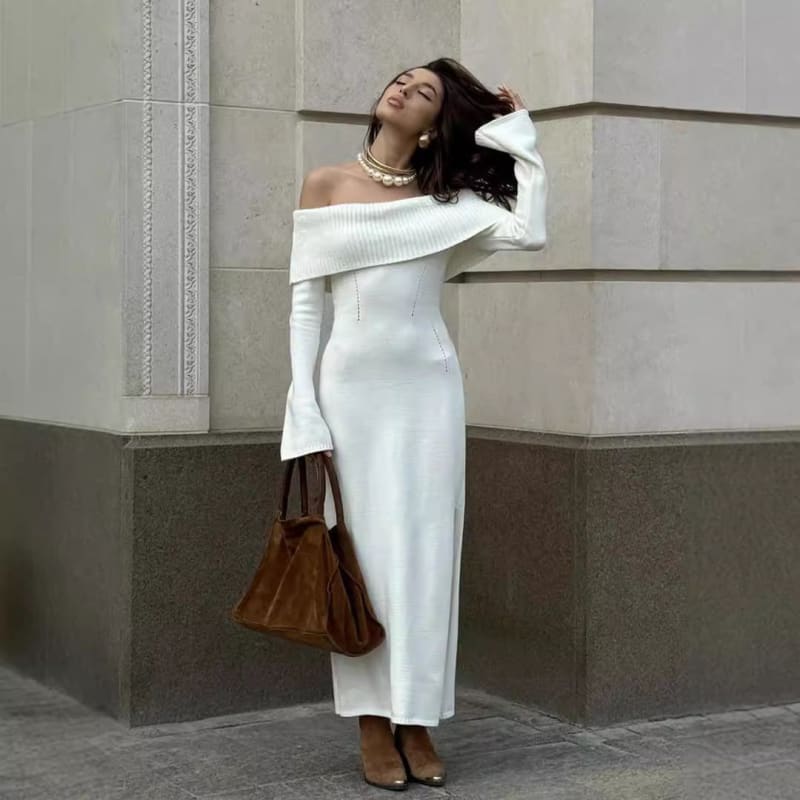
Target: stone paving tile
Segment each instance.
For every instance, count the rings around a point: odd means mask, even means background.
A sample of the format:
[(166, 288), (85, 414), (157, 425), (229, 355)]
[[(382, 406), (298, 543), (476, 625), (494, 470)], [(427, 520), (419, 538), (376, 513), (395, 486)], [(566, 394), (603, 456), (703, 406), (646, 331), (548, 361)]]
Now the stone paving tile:
[(717, 800), (755, 800), (754, 796), (740, 794), (741, 783), (728, 780), (727, 776), (743, 769), (742, 762), (717, 752), (703, 743), (685, 739), (667, 739), (653, 735), (636, 740), (627, 739), (614, 742), (614, 746), (637, 757), (634, 761), (621, 762), (605, 769), (593, 770), (589, 774), (570, 777), (594, 791), (597, 800)]
[[(571, 732), (562, 736), (563, 739), (573, 743), (589, 745), (601, 745), (605, 743), (604, 738), (593, 731), (581, 731)], [(636, 735), (632, 731), (630, 735)]]
[(0, 741), (2, 741), (2, 762), (4, 769), (25, 769), (28, 774), (40, 774), (83, 757), (90, 758), (100, 755), (102, 751), (90, 744), (77, 733), (75, 737), (65, 736), (43, 740), (35, 735), (29, 738), (23, 729), (16, 728), (12, 731), (9, 727), (0, 724)]
[[(349, 800), (353, 798), (357, 800), (384, 800), (388, 797), (401, 796), (370, 785), (363, 780), (359, 772), (354, 771), (345, 775), (329, 777), (323, 777), (311, 780), (303, 779), (287, 782), (286, 785), (293, 791), (292, 800)], [(414, 794), (429, 798), (446, 798), (449, 796), (441, 789), (412, 783), (408, 791)], [(407, 792), (402, 796), (408, 796)]]
[(633, 760), (631, 756), (605, 746), (593, 747), (563, 741), (528, 747), (512, 747), (484, 752), (477, 758), (475, 754), (451, 755), (447, 760), (449, 789), (454, 796), (465, 793), (494, 798), (519, 798), (533, 796), (532, 791), (540, 793), (571, 790), (573, 794), (579, 794), (585, 788), (577, 783), (576, 777), (609, 767), (621, 761)]
[(215, 729), (215, 733), (223, 736), (235, 744), (250, 742), (254, 744), (261, 743), (265, 746), (290, 750), (302, 749), (307, 745), (327, 742), (343, 747), (351, 747), (359, 742), (359, 730), (357, 718), (340, 717), (332, 713), (316, 716), (311, 719), (306, 717), (292, 718), (287, 717), (279, 721), (271, 720)]
[(286, 784), (278, 782), (245, 789), (230, 791), (225, 791), (221, 793), (205, 794), (198, 796), (205, 800), (299, 800), (299, 796), (296, 791), (291, 788)]
[(707, 776), (685, 775), (678, 769), (665, 766), (654, 768), (643, 764), (637, 769), (596, 774), (585, 781), (585, 787), (594, 800), (754, 800), (732, 789), (727, 778), (728, 773), (711, 774)]
[(42, 778), (37, 776), (27, 777), (18, 777), (9, 775), (3, 768), (0, 772), (0, 797), (4, 800), (52, 800), (53, 790), (51, 784)]
[(265, 724), (289, 720), (306, 719), (310, 720), (327, 718), (333, 714), (333, 704), (329, 701), (310, 704), (302, 704), (221, 715), (204, 719), (181, 722), (160, 723), (128, 729), (137, 738), (150, 738), (165, 735), (187, 734), (200, 731), (233, 729), (250, 724)]
[[(460, 785), (455, 789), (451, 784), (441, 790), (430, 789), (420, 786), (414, 785), (411, 790), (423, 798), (445, 797), (449, 800), (598, 800), (597, 795), (587, 788), (573, 784), (568, 786), (566, 780), (558, 784), (552, 784), (545, 781), (537, 781), (533, 776), (528, 784), (522, 788), (510, 786), (499, 777), (493, 786), (474, 789)], [(436, 795), (426, 793), (436, 791), (443, 793)]]
[(727, 712), (676, 718), (626, 724), (624, 726), (643, 734), (662, 736), (666, 738), (674, 738), (691, 737), (716, 731), (739, 729), (755, 724), (760, 721), (756, 715), (750, 712), (733, 711)]
[(672, 794), (668, 795), (668, 800), (729, 800), (796, 800), (800, 795), (800, 768), (795, 764), (787, 762), (777, 763), (768, 765), (745, 767), (729, 772), (718, 773), (699, 779), (690, 779), (685, 776), (678, 776), (675, 781)]
[(740, 773), (739, 777), (748, 800), (755, 798), (759, 800), (796, 800), (800, 795), (800, 763), (793, 762), (781, 762), (749, 768)]
[(604, 742), (612, 741), (620, 739), (636, 737), (640, 734), (627, 727), (621, 726), (615, 726), (613, 727), (591, 729), (590, 732), (599, 737)]
[(792, 723), (774, 722), (763, 722), (738, 729), (698, 733), (698, 737), (686, 737), (686, 741), (702, 740), (702, 745), (726, 756), (744, 763), (760, 764), (789, 759), (796, 759), (800, 761), (800, 720)]
[(668, 738), (653, 735), (634, 739), (626, 739), (613, 742), (614, 748), (636, 757), (638, 765), (645, 764), (654, 767), (665, 767), (682, 771), (685, 775), (700, 775), (734, 769), (743, 765), (734, 757), (723, 754), (706, 745), (704, 740), (681, 738)]
[(786, 706), (768, 706), (766, 707), (750, 709), (750, 713), (761, 719), (777, 719), (790, 720), (794, 721), (799, 716)]
[[(260, 738), (255, 742), (236, 742), (219, 734), (214, 737), (202, 734), (192, 736), (188, 742), (180, 743), (157, 756), (158, 764), (155, 771), (175, 784), (198, 796), (254, 787), (304, 777), (312, 777), (352, 770), (354, 765), (354, 752), (352, 743), (346, 747), (334, 740), (322, 737), (313, 745), (293, 741), (290, 734), (281, 735), (278, 729), (268, 740)], [(159, 751), (156, 744), (146, 754), (137, 748), (135, 755), (146, 761)]]
[(529, 747), (562, 741), (560, 736), (546, 731), (538, 731), (518, 722), (499, 716), (494, 716), (454, 722), (431, 732), (431, 738), (443, 759), (478, 756), (490, 751), (510, 748)]
[[(300, 800), (387, 797), (386, 791), (367, 785), (361, 777), (357, 719), (336, 717), (329, 702), (131, 729), (107, 716), (88, 709), (56, 691), (0, 667), (0, 799), (13, 800)], [(723, 800), (800, 800), (800, 704), (588, 728), (568, 724), (537, 710), (475, 690), (459, 690), (455, 715), (432, 730), (433, 738), (448, 767), (448, 784), (441, 788), (410, 784), (415, 796), (456, 800)]]
[(150, 770), (147, 764), (138, 762), (125, 754), (106, 753), (79, 740), (66, 740), (58, 747), (32, 748), (24, 761), (18, 753), (13, 757), (0, 756), (0, 798), (6, 799), (6, 788), (2, 781), (10, 777), (37, 789), (44, 787), (46, 796), (55, 800), (118, 800), (156, 795), (161, 796), (166, 800), (192, 800), (191, 794), (183, 791), (166, 778)]
[(101, 764), (95, 769), (88, 769), (82, 764), (76, 773), (68, 774), (67, 780), (53, 776), (49, 777), (51, 800), (143, 800), (143, 798), (153, 798), (159, 800), (196, 800), (196, 796), (189, 792), (158, 776), (144, 773), (132, 774), (122, 773)]
[(738, 723), (740, 722), (747, 723), (758, 717), (750, 710), (733, 710), (725, 712), (718, 712), (711, 714), (705, 715), (706, 719), (712, 719), (718, 723)]
[(671, 737), (675, 735), (675, 729), (664, 720), (660, 720), (643, 721), (639, 721), (624, 725), (628, 730), (637, 735), (642, 736)]
[(728, 797), (732, 800), (745, 800), (730, 790), (725, 794), (727, 783), (721, 788), (716, 785), (718, 775), (724, 775), (741, 767), (741, 763), (718, 753), (698, 742), (678, 739), (666, 739), (654, 735), (613, 741), (614, 748), (632, 755), (631, 759), (601, 768), (570, 775), (570, 777), (593, 791), (597, 800), (703, 800)]
[[(2, 747), (0, 758), (0, 781), (29, 781), (32, 787), (47, 786), (51, 794), (54, 775), (59, 781), (68, 780), (78, 764), (87, 764), (87, 769), (101, 761), (105, 753), (93, 743), (94, 737), (113, 731), (120, 731), (123, 726), (106, 716), (91, 710), (73, 700), (63, 701), (54, 691), (44, 688), (39, 691), (47, 696), (33, 699), (24, 712), (17, 694), (12, 702), (0, 707), (0, 740)], [(2, 782), (0, 784), (0, 797), (5, 798)], [(33, 787), (30, 792), (35, 796)]]
[(553, 716), (504, 698), (500, 698), (480, 690), (470, 688), (468, 689), (459, 689), (456, 708), (456, 717), (460, 717), (460, 707), (465, 706), (477, 717), (476, 711), (484, 709), (482, 716), (500, 716), (543, 730), (564, 732), (585, 730), (580, 726), (576, 726)]
[(682, 730), (688, 728), (696, 727), (698, 723), (701, 723), (707, 718), (703, 715), (689, 715), (663, 720), (663, 724), (669, 728), (675, 730)]
[(697, 726), (697, 730), (710, 731), (713, 729), (734, 729), (746, 727), (760, 720), (751, 710), (746, 711), (740, 711), (718, 712), (706, 714)]
[(474, 700), (457, 693), (456, 702), (456, 712), (455, 717), (440, 721), (440, 725), (444, 725), (449, 723), (456, 719), (464, 720), (496, 715), (497, 710), (491, 707), (491, 705), (478, 699)]

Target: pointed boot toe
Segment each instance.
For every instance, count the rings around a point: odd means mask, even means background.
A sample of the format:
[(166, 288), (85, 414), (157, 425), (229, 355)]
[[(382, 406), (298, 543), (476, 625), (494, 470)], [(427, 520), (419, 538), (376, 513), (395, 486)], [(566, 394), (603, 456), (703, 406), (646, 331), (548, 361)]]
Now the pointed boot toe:
[(402, 791), (408, 789), (408, 781), (403, 767), (387, 764), (362, 754), (362, 775), (366, 783), (379, 788), (396, 791)]
[(408, 789), (408, 780), (403, 761), (395, 747), (390, 728), (384, 731), (373, 729), (362, 734), (361, 747), (362, 775), (366, 783), (379, 788), (395, 791), (402, 791)]
[(423, 749), (409, 749), (408, 753), (403, 749), (399, 726), (394, 733), (395, 745), (402, 759), (409, 780), (430, 786), (443, 786), (446, 782), (446, 771), (443, 764), (436, 754), (427, 736), (427, 747)]

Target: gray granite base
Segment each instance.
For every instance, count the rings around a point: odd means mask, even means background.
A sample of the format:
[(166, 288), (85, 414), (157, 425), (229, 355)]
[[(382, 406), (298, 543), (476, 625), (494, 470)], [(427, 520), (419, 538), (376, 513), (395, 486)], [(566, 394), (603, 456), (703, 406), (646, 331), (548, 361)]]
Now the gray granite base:
[[(698, 437), (610, 440), (600, 442), (573, 437), (514, 437), (503, 431), (469, 430), (458, 684), (517, 700), (582, 726), (800, 701), (800, 443), (792, 438), (702, 440)], [(132, 725), (172, 722), (331, 699), (328, 655), (252, 632), (233, 623), (227, 615), (255, 569), (276, 504), (281, 465), (276, 434), (132, 437), (0, 419), (0, 655), (17, 670)]]
[(194, 719), (212, 715), (323, 699), (331, 694), (329, 655), (242, 628), (228, 616), (258, 565), (267, 529), (277, 507), (277, 487), (281, 472), (277, 443), (260, 441), (254, 436), (209, 436), (125, 437), (54, 426), (0, 420), (0, 501), (4, 510), (0, 532), (3, 606), (7, 614), (0, 638), (0, 654), (16, 669), (133, 725)]
[(529, 703), (578, 723), (605, 724), (651, 716), (699, 713), (800, 700), (800, 443), (793, 433), (782, 440), (735, 436), (700, 442), (699, 437), (662, 438), (550, 443), (542, 436), (538, 442), (509, 441), (480, 432), (471, 436), (468, 450), (467, 533), (463, 553), (461, 682)]

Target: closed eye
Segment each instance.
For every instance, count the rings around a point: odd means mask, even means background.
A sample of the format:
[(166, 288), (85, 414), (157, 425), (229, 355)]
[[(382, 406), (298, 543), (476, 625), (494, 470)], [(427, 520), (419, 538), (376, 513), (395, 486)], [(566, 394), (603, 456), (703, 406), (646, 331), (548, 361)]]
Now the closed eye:
[[(426, 95), (420, 91), (420, 94), (424, 97), (430, 101), (432, 101), (432, 98), (427, 95)], [(400, 85), (403, 86), (407, 84), (400, 82), (402, 81), (395, 81), (395, 83)]]

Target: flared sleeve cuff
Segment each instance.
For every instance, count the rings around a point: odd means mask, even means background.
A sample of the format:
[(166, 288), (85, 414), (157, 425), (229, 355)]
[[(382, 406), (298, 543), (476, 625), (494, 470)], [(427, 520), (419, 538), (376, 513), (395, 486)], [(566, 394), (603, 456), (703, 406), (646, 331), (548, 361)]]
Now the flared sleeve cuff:
[(500, 209), (503, 213), (499, 220), (476, 237), (473, 243), (478, 250), (489, 251), (512, 249), (538, 250), (544, 248), (547, 242), (546, 221), (546, 209), (548, 189), (548, 180), (542, 157), (537, 148), (537, 130), (528, 110), (524, 108), (490, 120), (475, 130), (474, 141), (481, 146), (508, 153), (514, 157), (514, 171), (518, 186), (516, 202), (512, 211)]
[(301, 281), (293, 284), (289, 326), (290, 354), (292, 377), (287, 396), (280, 450), (280, 459), (284, 461), (309, 453), (324, 450), (334, 450), (331, 434), (318, 405), (314, 380), (320, 337), (324, 297), (324, 276)]
[(326, 450), (333, 450), (332, 438), (328, 427), (321, 414), (316, 401), (311, 399), (296, 398), (292, 384), (287, 394), (287, 401), (280, 450), (280, 459), (284, 461), (314, 452)]

